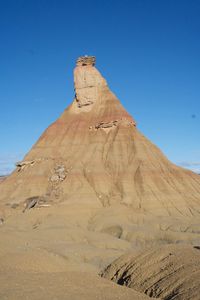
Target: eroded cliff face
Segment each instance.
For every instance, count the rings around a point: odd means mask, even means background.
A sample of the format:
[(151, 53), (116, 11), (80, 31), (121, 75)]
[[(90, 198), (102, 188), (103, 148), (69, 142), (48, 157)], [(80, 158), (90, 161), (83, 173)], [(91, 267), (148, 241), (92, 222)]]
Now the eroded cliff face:
[[(41, 137), (25, 157), (23, 162), (18, 163), (17, 168), (0, 186), (0, 202), (8, 205), (19, 204), (32, 197), (40, 197), (44, 203), (78, 203), (90, 205), (96, 208), (107, 207), (116, 205), (129, 206), (134, 212), (147, 213), (157, 216), (198, 216), (200, 211), (200, 179), (198, 175), (178, 167), (169, 162), (158, 148), (149, 141), (137, 130), (135, 121), (126, 111), (114, 94), (110, 91), (106, 81), (95, 67), (95, 57), (83, 57), (78, 59), (74, 72), (75, 97), (73, 102), (55, 122), (47, 128)], [(58, 170), (63, 170), (60, 174)]]
[(79, 108), (83, 108), (79, 111), (84, 111), (84, 107), (88, 105), (88, 110), (85, 111), (87, 111), (91, 110), (92, 106), (97, 103), (101, 101), (100, 100), (101, 91), (104, 90), (108, 89), (106, 81), (92, 64), (84, 64), (80, 65), (79, 61), (74, 71), (74, 77), (75, 97), (76, 103), (78, 107)]

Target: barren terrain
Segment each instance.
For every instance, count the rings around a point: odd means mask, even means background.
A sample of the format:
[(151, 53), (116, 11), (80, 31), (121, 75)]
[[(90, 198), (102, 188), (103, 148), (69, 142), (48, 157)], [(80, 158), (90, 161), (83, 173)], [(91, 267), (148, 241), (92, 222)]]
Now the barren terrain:
[[(198, 299), (195, 291), (199, 292), (199, 276), (190, 276), (194, 269), (194, 262), (199, 264), (199, 253), (197, 248), (200, 244), (200, 176), (190, 171), (172, 164), (159, 149), (138, 131), (135, 120), (128, 114), (114, 94), (110, 90), (106, 81), (95, 67), (95, 57), (83, 57), (78, 60), (74, 73), (75, 95), (73, 102), (54, 123), (49, 126), (21, 162), (17, 162), (15, 171), (0, 183), (0, 299), (7, 299), (107, 299), (149, 299), (146, 294), (163, 299)], [(177, 277), (172, 280), (169, 274), (163, 276), (163, 268), (167, 267), (162, 264), (162, 257), (170, 251), (181, 258), (168, 261), (177, 271)], [(124, 283), (124, 287), (117, 285), (123, 272), (130, 272), (129, 277)], [(172, 287), (173, 280), (177, 281), (176, 293), (168, 292)], [(151, 281), (156, 272), (160, 273), (159, 280)], [(109, 266), (115, 273), (103, 271)], [(104, 274), (107, 279), (101, 278), (98, 274)], [(195, 287), (192, 293), (188, 292), (191, 287)], [(164, 284), (160, 279), (165, 278)]]

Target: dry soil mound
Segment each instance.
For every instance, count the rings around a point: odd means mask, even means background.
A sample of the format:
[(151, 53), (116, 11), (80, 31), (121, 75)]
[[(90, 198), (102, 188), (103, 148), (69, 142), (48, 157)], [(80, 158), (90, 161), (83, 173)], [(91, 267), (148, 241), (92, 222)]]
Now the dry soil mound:
[(166, 300), (174, 299), (179, 300), (185, 300), (189, 299), (198, 300), (200, 299), (200, 252), (199, 248), (185, 245), (167, 245), (165, 246), (157, 247), (144, 251), (137, 255), (129, 254), (122, 256), (109, 265), (103, 273), (102, 276), (122, 285), (132, 288), (138, 291), (143, 292), (151, 297), (159, 297)]

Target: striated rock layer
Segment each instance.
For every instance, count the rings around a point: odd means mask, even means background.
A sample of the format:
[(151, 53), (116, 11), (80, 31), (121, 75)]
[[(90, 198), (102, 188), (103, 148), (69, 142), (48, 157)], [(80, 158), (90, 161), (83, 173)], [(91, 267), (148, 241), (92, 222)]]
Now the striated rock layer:
[(42, 197), (43, 201), (60, 202), (71, 202), (90, 203), (96, 207), (112, 206), (116, 204), (127, 205), (142, 212), (149, 213), (159, 216), (189, 216), (200, 215), (200, 177), (190, 171), (180, 168), (169, 162), (159, 149), (148, 140), (137, 130), (135, 121), (126, 111), (116, 97), (110, 90), (106, 81), (95, 67), (95, 57), (83, 57), (78, 59), (74, 74), (75, 98), (73, 102), (55, 122), (48, 127), (30, 151), (25, 157), (23, 161), (17, 164), (17, 168), (0, 186), (0, 203), (20, 204), (30, 197)]
[(165, 300), (173, 299), (180, 300), (187, 300), (191, 299), (195, 300), (199, 300), (200, 290), (200, 248), (187, 245), (165, 245), (167, 246), (156, 247), (143, 251), (137, 255), (129, 253), (120, 257), (108, 266), (102, 274), (102, 276), (117, 283), (144, 293), (151, 297), (159, 298)]

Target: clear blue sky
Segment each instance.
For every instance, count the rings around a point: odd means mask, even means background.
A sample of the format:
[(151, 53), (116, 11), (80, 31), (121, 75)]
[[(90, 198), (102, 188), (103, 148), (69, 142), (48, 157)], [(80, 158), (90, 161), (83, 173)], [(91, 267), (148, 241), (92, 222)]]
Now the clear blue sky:
[(36, 141), (46, 127), (57, 118), (73, 98), (73, 70), (76, 58), (81, 55), (95, 55), (97, 59), (97, 67), (107, 80), (111, 88), (138, 123), (138, 128), (150, 139), (161, 148), (168, 158), (174, 162), (196, 170), (200, 170), (200, 15), (200, 0), (86, 0), (82, 1), (52, 0), (0, 0), (0, 134), (0, 173), (8, 173), (12, 168), (15, 161), (20, 160)]

